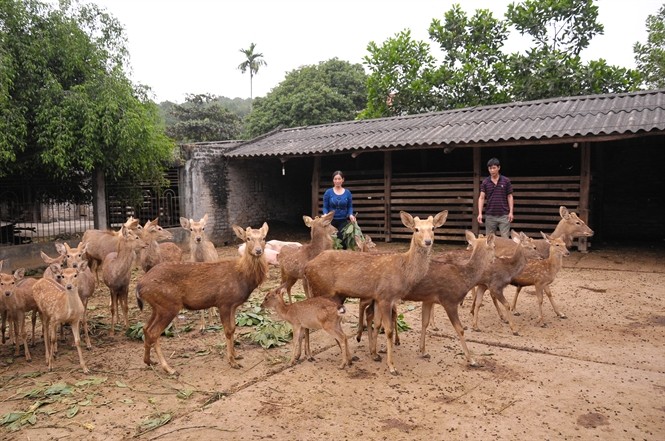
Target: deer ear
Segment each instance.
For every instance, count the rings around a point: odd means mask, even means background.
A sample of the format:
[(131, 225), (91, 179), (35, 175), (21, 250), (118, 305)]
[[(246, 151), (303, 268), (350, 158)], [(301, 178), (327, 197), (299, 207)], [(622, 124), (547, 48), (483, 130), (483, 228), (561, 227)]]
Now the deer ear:
[(237, 237), (244, 241), (245, 241), (246, 235), (246, 234), (245, 230), (241, 227), (237, 225), (233, 225), (233, 227), (232, 227)]
[(180, 217), (180, 223), (183, 229), (189, 229), (189, 221), (188, 219), (184, 217)]
[(564, 206), (560, 206), (560, 214), (561, 218), (566, 219), (569, 217), (569, 213), (568, 209)]
[(413, 216), (405, 211), (400, 211), (400, 217), (403, 224), (407, 227), (411, 229), (413, 229), (414, 225), (414, 220)]
[(448, 210), (444, 210), (440, 212), (434, 217), (433, 225), (435, 229), (441, 226), (446, 222), (448, 214)]
[(269, 230), (269, 226), (268, 226), (267, 222), (264, 222), (261, 228), (262, 234), (264, 237), (264, 239), (267, 235)]

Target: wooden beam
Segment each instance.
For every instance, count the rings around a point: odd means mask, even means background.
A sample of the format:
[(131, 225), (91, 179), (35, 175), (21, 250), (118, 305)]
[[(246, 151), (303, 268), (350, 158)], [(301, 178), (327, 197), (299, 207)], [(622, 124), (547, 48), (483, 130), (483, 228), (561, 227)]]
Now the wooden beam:
[(479, 224), (477, 219), (477, 215), (479, 211), (478, 202), (480, 191), (480, 180), (481, 160), (480, 147), (473, 147), (473, 162), (472, 166), (473, 172), (473, 205), (472, 226), (472, 230), (476, 237), (479, 233)]
[(384, 154), (384, 214), (385, 242), (391, 242), (391, 195), (392, 173), (392, 155), (390, 151), (386, 151)]
[[(588, 142), (584, 142), (580, 144), (580, 194), (578, 208), (579, 212), (578, 214), (581, 219), (588, 224), (589, 218), (589, 207), (591, 178), (591, 144)], [(587, 238), (578, 238), (578, 250), (581, 252), (588, 252), (588, 245)]]
[(321, 157), (317, 155), (314, 159), (314, 163), (312, 172), (311, 189), (311, 217), (315, 217), (318, 213), (319, 191), (319, 187), (321, 167)]

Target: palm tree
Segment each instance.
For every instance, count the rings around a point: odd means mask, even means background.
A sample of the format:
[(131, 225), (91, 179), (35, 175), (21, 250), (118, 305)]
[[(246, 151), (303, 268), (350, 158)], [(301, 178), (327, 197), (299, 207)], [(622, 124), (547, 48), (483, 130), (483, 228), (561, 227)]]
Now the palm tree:
[(250, 103), (253, 97), (252, 85), (253, 81), (253, 77), (258, 71), (261, 66), (266, 66), (267, 64), (265, 60), (263, 60), (263, 53), (253, 53), (256, 46), (256, 43), (251, 43), (249, 49), (239, 49), (245, 56), (246, 60), (241, 63), (237, 68), (244, 74), (249, 68), (250, 76)]

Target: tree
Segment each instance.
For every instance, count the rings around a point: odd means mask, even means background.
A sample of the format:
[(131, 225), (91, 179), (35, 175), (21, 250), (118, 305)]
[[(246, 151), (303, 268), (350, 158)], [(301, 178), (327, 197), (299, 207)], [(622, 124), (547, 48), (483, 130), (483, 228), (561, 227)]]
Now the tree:
[(256, 45), (255, 43), (251, 43), (249, 49), (240, 49), (240, 52), (244, 54), (247, 59), (241, 63), (237, 68), (244, 74), (248, 69), (250, 74), (250, 99), (253, 99), (253, 77), (259, 70), (260, 66), (266, 66), (267, 64), (263, 57), (263, 53), (254, 53)]
[(646, 26), (648, 34), (647, 42), (643, 44), (639, 42), (635, 43), (633, 47), (637, 69), (641, 72), (645, 86), (651, 89), (665, 88), (665, 5), (663, 5), (655, 15), (649, 15), (646, 21)]
[[(387, 116), (396, 112), (403, 114), (553, 97), (598, 93), (623, 92), (637, 89), (640, 75), (634, 70), (609, 65), (602, 59), (584, 63), (579, 55), (588, 45), (593, 36), (603, 32), (603, 26), (597, 23), (598, 9), (591, 0), (527, 0), (521, 3), (509, 5), (505, 20), (496, 20), (488, 10), (477, 10), (470, 18), (457, 4), (444, 14), (444, 20), (433, 19), (429, 28), (430, 39), (438, 44), (442, 54), (436, 57), (430, 53), (428, 44), (411, 40), (409, 31), (405, 31), (380, 46), (370, 43), (365, 63), (369, 70), (368, 103), (362, 117)], [(524, 53), (506, 53), (504, 47), (511, 26), (523, 35), (532, 36), (533, 46)], [(391, 105), (383, 104), (392, 91)]]
[(96, 6), (62, 2), (59, 10), (36, 0), (0, 2), (0, 115), (0, 177), (11, 177), (42, 184), (37, 190), (40, 196), (74, 201), (90, 199), (90, 177), (95, 172), (102, 172), (112, 179), (153, 181), (161, 178), (164, 164), (172, 158), (174, 145), (164, 133), (157, 106), (148, 98), (148, 89), (142, 86), (134, 86), (124, 74), (124, 67), (128, 61), (123, 30), (118, 21)]
[(409, 30), (405, 30), (390, 38), (380, 46), (373, 41), (368, 44), (367, 48), (369, 55), (363, 58), (371, 73), (367, 79), (367, 87), (368, 97), (366, 106), (359, 118), (372, 118), (399, 115), (405, 113), (419, 113), (437, 109), (436, 98), (432, 92), (433, 76), (436, 71), (435, 60), (431, 54), (429, 44), (422, 42), (414, 41)]
[(197, 142), (231, 140), (239, 137), (241, 129), (241, 119), (222, 106), (216, 97), (206, 94), (188, 95), (184, 104), (174, 104), (171, 110), (175, 123), (167, 128), (167, 134), (179, 142)]
[(523, 35), (529, 35), (533, 39), (535, 46), (524, 54), (512, 54), (509, 62), (512, 79), (511, 93), (514, 100), (528, 100), (551, 97), (614, 92), (623, 92), (637, 89), (639, 82), (639, 75), (634, 70), (608, 65), (604, 59), (593, 60), (585, 64), (580, 57), (580, 53), (587, 48), (594, 36), (605, 32), (602, 24), (597, 23), (598, 9), (592, 0), (527, 0), (520, 4), (509, 4), (506, 19)]
[(334, 58), (316, 65), (303, 66), (288, 73), (283, 81), (263, 98), (257, 98), (251, 111), (245, 121), (244, 138), (255, 137), (270, 131), (280, 126), (289, 127), (330, 123), (351, 120), (355, 118), (366, 103), (366, 76), (362, 66)]

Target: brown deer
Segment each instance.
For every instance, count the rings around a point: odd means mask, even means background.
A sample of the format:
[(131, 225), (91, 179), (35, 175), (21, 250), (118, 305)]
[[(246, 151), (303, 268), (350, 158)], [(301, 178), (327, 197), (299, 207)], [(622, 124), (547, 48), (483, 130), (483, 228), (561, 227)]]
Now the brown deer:
[(142, 310), (144, 301), (151, 305), (151, 315), (144, 328), (144, 362), (151, 366), (150, 351), (153, 346), (162, 368), (171, 375), (176, 371), (169, 366), (160, 348), (159, 339), (160, 335), (181, 309), (200, 310), (217, 306), (225, 334), (228, 361), (232, 368), (240, 368), (234, 348), (235, 316), (237, 308), (247, 300), (254, 289), (258, 287), (267, 277), (268, 267), (264, 254), (265, 238), (268, 232), (268, 226), (265, 222), (260, 229), (233, 227), (235, 234), (247, 244), (244, 255), (240, 258), (220, 260), (216, 262), (198, 262), (164, 263), (154, 267), (140, 279), (136, 289), (136, 295), (139, 307)]
[[(128, 314), (128, 293), (131, 276), (131, 271), (139, 249), (148, 247), (147, 245), (131, 227), (123, 226), (120, 232), (121, 237), (117, 244), (117, 250), (107, 255), (104, 259), (102, 266), (102, 279), (109, 289), (111, 297), (111, 314), (112, 316), (110, 333), (111, 337), (115, 335), (115, 326), (118, 319), (119, 311), (118, 302), (122, 308), (124, 316), (124, 326), (126, 329), (129, 325)], [(138, 220), (133, 221), (138, 225)]]
[(375, 301), (375, 326), (369, 333), (370, 353), (376, 361), (381, 359), (376, 350), (379, 328), (383, 327), (386, 333), (387, 345), (387, 363), (391, 374), (398, 374), (393, 362), (393, 335), (394, 331), (392, 312), (395, 303), (412, 290), (428, 272), (432, 246), (434, 241), (434, 229), (444, 224), (448, 213), (444, 211), (422, 220), (403, 211), (399, 213), (403, 224), (413, 233), (409, 250), (403, 253), (387, 254), (360, 253), (353, 251), (328, 250), (321, 253), (307, 264), (304, 272), (310, 296), (332, 297), (341, 304), (347, 296), (362, 299), (370, 298)]
[[(480, 236), (476, 238), (471, 231), (466, 231), (465, 235), (471, 249), (470, 258), (463, 259), (443, 253), (432, 256), (428, 271), (424, 277), (404, 296), (402, 300), (422, 302), (421, 316), (422, 324), (419, 351), (422, 358), (429, 358), (426, 348), (426, 332), (432, 316), (432, 309), (434, 304), (440, 304), (445, 310), (453, 327), (457, 333), (459, 340), (467, 361), (472, 366), (476, 366), (477, 362), (470, 354), (464, 336), (464, 329), (459, 318), (459, 305), (468, 292), (480, 279), (487, 268), (493, 264), (495, 256), (495, 238), (493, 234), (488, 237)], [(373, 316), (373, 308), (369, 307), (367, 311), (367, 322), (372, 324)]]
[[(478, 322), (478, 315), (485, 290), (489, 290), (492, 300), (501, 320), (508, 323), (514, 335), (519, 334), (511, 318), (510, 306), (503, 293), (504, 288), (509, 285), (511, 280), (524, 269), (529, 260), (539, 260), (540, 256), (536, 248), (535, 241), (521, 232), (519, 233), (512, 231), (512, 240), (496, 237), (497, 257), (493, 265), (489, 266), (474, 289), (473, 301), (471, 307), (473, 318), (472, 327), (475, 331), (479, 331)], [(506, 311), (505, 317), (499, 306), (499, 302), (503, 305)]]
[[(574, 238), (586, 237), (590, 237), (594, 235), (594, 231), (586, 225), (586, 223), (578, 217), (576, 213), (570, 211), (564, 206), (560, 206), (559, 211), (561, 218), (553, 232), (551, 233), (550, 238), (561, 238), (568, 248), (572, 246)], [(548, 258), (550, 245), (545, 239), (536, 239), (535, 244), (542, 258)]]
[(139, 259), (140, 265), (144, 272), (148, 272), (152, 267), (162, 262), (178, 262), (182, 261), (183, 253), (182, 249), (176, 244), (172, 242), (166, 242), (160, 243), (160, 241), (173, 239), (173, 234), (162, 228), (158, 223), (159, 217), (152, 220), (147, 220), (140, 233), (141, 237), (148, 245), (148, 247), (139, 251)]
[[(208, 220), (208, 214), (206, 214), (198, 221), (181, 217), (180, 220), (182, 228), (189, 231), (189, 245), (190, 255), (188, 260), (191, 262), (215, 262), (219, 260), (219, 255), (214, 245), (207, 237), (205, 230)], [(201, 310), (200, 315), (200, 324), (199, 328), (200, 332), (204, 332), (206, 327), (205, 310)]]
[(39, 279), (33, 286), (33, 295), (41, 315), (44, 332), (46, 362), (49, 370), (53, 369), (53, 360), (57, 351), (57, 344), (56, 331), (58, 326), (70, 322), (74, 338), (74, 342), (79, 356), (80, 365), (84, 373), (90, 373), (83, 358), (80, 343), (80, 322), (84, 313), (84, 308), (78, 293), (79, 272), (87, 268), (87, 262), (83, 261), (78, 268), (67, 268), (63, 269), (56, 265), (50, 266), (57, 281), (46, 278)]
[[(346, 311), (345, 307), (328, 298), (322, 297), (309, 298), (302, 301), (286, 304), (284, 300), (285, 289), (282, 285), (268, 292), (260, 307), (273, 309), (281, 319), (289, 322), (293, 328), (292, 351), (291, 365), (293, 365), (300, 359), (303, 339), (305, 335), (305, 330), (322, 329), (334, 338), (342, 350), (342, 362), (339, 369), (351, 366), (352, 361), (347, 342), (347, 338), (342, 328), (341, 323)], [(305, 355), (309, 361), (314, 361), (310, 351), (309, 340), (305, 346)]]
[[(21, 341), (23, 344), (26, 361), (31, 361), (31, 355), (28, 346), (25, 325), (25, 313), (36, 310), (36, 305), (31, 294), (27, 295), (25, 288), (29, 285), (34, 284), (34, 278), (31, 283), (24, 279), (25, 269), (21, 268), (16, 270), (13, 274), (8, 274), (0, 273), (0, 309), (4, 310), (3, 319), (3, 332), (5, 326), (4, 321), (8, 319), (9, 325), (10, 333), (14, 338), (16, 357), (20, 354)], [(33, 311), (33, 327), (32, 342), (34, 345), (34, 331), (36, 316)], [(19, 290), (19, 286), (22, 282), (28, 282), (23, 284), (23, 290)], [(0, 261), (0, 271), (2, 268), (3, 261)]]
[[(97, 285), (96, 279), (87, 263), (87, 244), (81, 241), (75, 248), (71, 248), (67, 243), (56, 243), (56, 248), (60, 255), (64, 257), (64, 264), (71, 268), (80, 268), (78, 287), (78, 293), (84, 307), (84, 312), (82, 320), (85, 339), (87, 349), (91, 349), (92, 345), (89, 335), (89, 330), (87, 318), (87, 308), (88, 302), (94, 293)], [(86, 261), (85, 267), (81, 266)]]
[[(86, 252), (92, 273), (94, 274), (99, 284), (99, 276), (98, 269), (101, 267), (106, 256), (111, 253), (117, 251), (118, 246), (118, 242), (122, 236), (121, 231), (89, 229), (85, 231), (81, 241), (88, 244)], [(137, 232), (141, 227), (137, 220), (130, 216), (123, 226)]]
[[(283, 247), (277, 257), (280, 268), (281, 276), (281, 283), (284, 285), (289, 297), (289, 302), (292, 302), (291, 289), (296, 282), (304, 277), (304, 269), (306, 264), (325, 250), (331, 250), (333, 246), (333, 241), (331, 233), (331, 222), (335, 213), (331, 210), (328, 214), (318, 217), (312, 218), (308, 216), (303, 216), (303, 220), (306, 226), (310, 228), (310, 233), (311, 237), (310, 242), (299, 247), (291, 246)], [(308, 297), (308, 287), (303, 282), (303, 289)]]
[(550, 246), (549, 251), (549, 258), (540, 260), (529, 260), (521, 272), (510, 281), (510, 284), (517, 287), (516, 292), (511, 307), (514, 315), (520, 315), (516, 310), (516, 305), (519, 294), (522, 288), (528, 286), (535, 286), (535, 290), (539, 305), (539, 317), (538, 322), (542, 327), (546, 326), (544, 319), (542, 307), (543, 299), (543, 292), (547, 295), (552, 306), (557, 316), (563, 319), (567, 318), (566, 315), (560, 312), (553, 298), (550, 288), (551, 283), (555, 280), (556, 276), (562, 267), (564, 255), (569, 257), (570, 253), (566, 247), (565, 241), (561, 238), (553, 238), (541, 232), (542, 236)]

